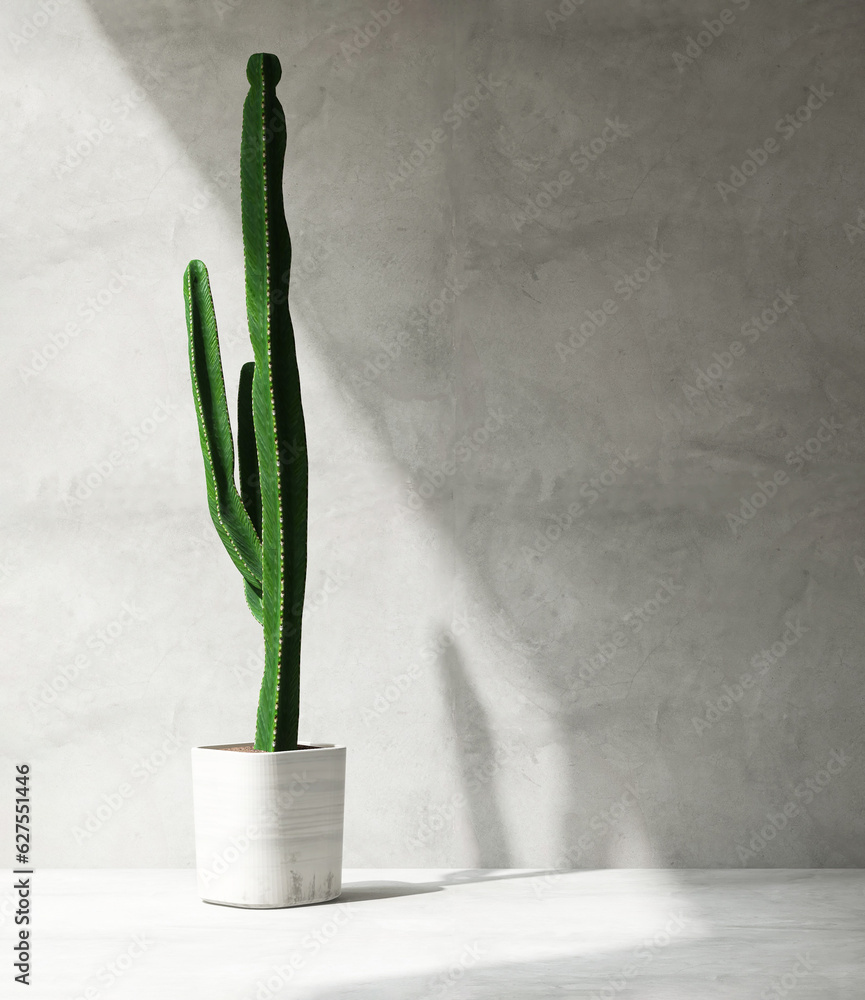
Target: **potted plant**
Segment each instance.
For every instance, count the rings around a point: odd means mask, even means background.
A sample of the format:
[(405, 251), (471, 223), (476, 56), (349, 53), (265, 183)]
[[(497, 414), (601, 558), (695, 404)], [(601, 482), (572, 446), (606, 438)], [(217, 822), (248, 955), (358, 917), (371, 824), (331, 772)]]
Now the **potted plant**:
[(199, 259), (189, 262), (184, 280), (190, 366), (211, 518), (233, 562), (242, 574), (248, 608), (264, 630), (265, 660), (254, 741), (192, 748), (192, 771), (198, 890), (205, 901), (248, 907), (283, 907), (326, 901), (340, 895), (344, 806), (345, 747), (332, 744), (298, 744), (301, 623), (306, 574), (308, 470), (305, 429), (293, 329), (287, 303), (291, 248), (283, 204), (282, 175), (286, 142), (284, 113), (274, 91), (282, 73), (278, 58), (261, 52), (247, 61), (249, 92), (244, 104), (241, 150), (241, 195), (247, 313), (254, 360), (244, 364), (240, 374), (237, 413), (239, 490), (234, 479), (235, 455), (208, 271)]

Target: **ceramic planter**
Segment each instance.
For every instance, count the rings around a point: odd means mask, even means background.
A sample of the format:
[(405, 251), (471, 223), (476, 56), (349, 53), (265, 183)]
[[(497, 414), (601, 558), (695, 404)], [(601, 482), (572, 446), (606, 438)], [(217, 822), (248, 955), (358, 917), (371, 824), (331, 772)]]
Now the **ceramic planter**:
[(207, 902), (246, 907), (268, 908), (296, 906), (336, 899), (341, 891), (346, 747), (320, 743), (290, 751), (250, 752), (252, 743), (198, 747), (191, 749), (196, 853), (199, 895)]

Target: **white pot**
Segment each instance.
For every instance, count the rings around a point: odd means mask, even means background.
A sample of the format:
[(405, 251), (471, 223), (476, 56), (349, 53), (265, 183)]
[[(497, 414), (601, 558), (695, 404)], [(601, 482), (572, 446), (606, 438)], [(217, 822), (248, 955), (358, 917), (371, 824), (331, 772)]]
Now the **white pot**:
[(246, 752), (229, 747), (252, 748), (252, 743), (195, 747), (191, 750), (196, 854), (199, 893), (204, 901), (246, 907), (286, 907), (326, 901), (338, 897), (341, 891), (346, 747), (329, 744), (304, 745), (296, 750), (273, 752)]

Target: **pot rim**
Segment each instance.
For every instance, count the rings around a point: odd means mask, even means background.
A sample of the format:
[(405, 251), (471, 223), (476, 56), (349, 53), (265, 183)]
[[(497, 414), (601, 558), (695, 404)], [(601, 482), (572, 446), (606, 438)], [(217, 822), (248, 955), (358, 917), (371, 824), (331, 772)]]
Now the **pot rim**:
[[(286, 754), (293, 754), (319, 750), (346, 750), (346, 745), (325, 743), (309, 743), (300, 745), (295, 750), (273, 751), (267, 752), (266, 756), (270, 758), (276, 757)], [(213, 745), (201, 745), (191, 748), (195, 750), (228, 750), (237, 747), (250, 747), (254, 746), (254, 741), (239, 741)], [(260, 755), (255, 754), (249, 756), (254, 758)]]

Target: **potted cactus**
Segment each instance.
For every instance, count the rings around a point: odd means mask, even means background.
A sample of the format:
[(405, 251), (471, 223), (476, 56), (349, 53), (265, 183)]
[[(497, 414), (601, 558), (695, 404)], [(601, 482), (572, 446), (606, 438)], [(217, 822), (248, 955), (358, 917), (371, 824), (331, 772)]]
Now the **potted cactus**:
[(332, 744), (298, 744), (301, 622), (306, 573), (308, 472), (305, 429), (293, 329), (287, 303), (291, 248), (283, 204), (282, 175), (286, 141), (284, 113), (274, 91), (282, 73), (276, 55), (260, 53), (250, 57), (246, 70), (250, 88), (244, 105), (241, 150), (241, 195), (247, 314), (254, 358), (240, 372), (237, 412), (239, 490), (235, 484), (235, 455), (208, 271), (199, 259), (189, 262), (184, 280), (190, 367), (211, 517), (228, 553), (241, 574), (248, 608), (263, 628), (265, 655), (254, 742), (197, 747), (191, 751), (198, 888), (204, 901), (250, 907), (283, 907), (326, 901), (340, 895), (344, 804), (345, 747)]

